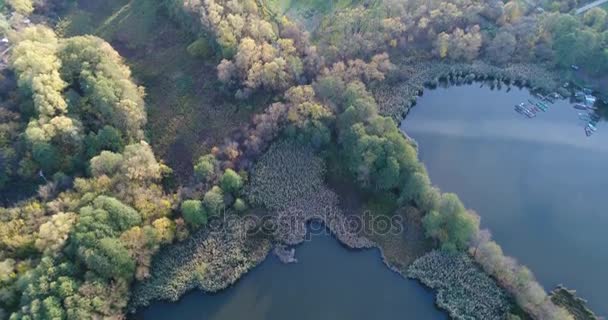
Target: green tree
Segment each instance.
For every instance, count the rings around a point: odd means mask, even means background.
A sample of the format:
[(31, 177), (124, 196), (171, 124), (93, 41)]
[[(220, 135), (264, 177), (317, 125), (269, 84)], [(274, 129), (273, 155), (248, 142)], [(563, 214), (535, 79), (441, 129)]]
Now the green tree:
[(140, 214), (136, 210), (129, 206), (124, 204), (115, 198), (104, 196), (100, 196), (95, 199), (94, 203), (96, 208), (102, 209), (108, 212), (110, 221), (114, 227), (115, 230), (120, 231), (124, 231), (141, 223), (142, 220)]
[(181, 211), (185, 221), (190, 225), (195, 228), (206, 225), (208, 219), (206, 210), (203, 206), (201, 201), (197, 200), (185, 200), (181, 205)]
[(215, 186), (205, 194), (202, 202), (204, 206), (208, 211), (212, 215), (219, 215), (220, 211), (224, 206), (224, 196), (223, 191), (219, 186)]
[(234, 209), (238, 212), (243, 212), (247, 209), (247, 205), (245, 201), (240, 198), (237, 198), (234, 203), (233, 205)]
[(437, 210), (440, 200), (440, 192), (436, 188), (432, 187), (428, 175), (424, 172), (416, 172), (407, 178), (401, 189), (401, 193), (399, 199), (399, 204), (413, 203), (418, 208), (425, 212), (428, 212), (432, 210)]
[(85, 250), (85, 262), (88, 268), (94, 271), (101, 276), (107, 279), (131, 279), (135, 270), (135, 262), (130, 255), (129, 252), (119, 240), (115, 238), (102, 238), (95, 247), (91, 248)]
[(583, 22), (588, 26), (594, 29), (595, 31), (600, 32), (604, 31), (606, 29), (607, 17), (607, 13), (603, 8), (595, 7), (586, 12), (583, 17)]
[(32, 150), (33, 154), (33, 158), (40, 168), (46, 173), (54, 173), (60, 166), (60, 155), (57, 149), (53, 145), (46, 143), (34, 143)]
[(87, 156), (90, 158), (98, 155), (100, 151), (104, 151), (105, 150), (115, 152), (121, 152), (124, 146), (124, 142), (121, 134), (119, 130), (111, 126), (106, 125), (96, 133), (92, 132), (86, 137), (85, 142), (87, 152)]
[(194, 165), (194, 172), (197, 178), (201, 181), (208, 181), (212, 180), (214, 176), (218, 166), (217, 161), (214, 155), (209, 154), (199, 158), (198, 162)]
[(423, 222), (427, 235), (436, 239), (440, 242), (442, 249), (450, 251), (461, 250), (465, 250), (473, 238), (479, 231), (479, 217), (470, 212), (465, 209), (462, 203), (455, 194), (450, 193), (446, 193), (441, 196), (440, 206), (438, 210), (432, 210), (424, 216)]
[(228, 168), (225, 171), (220, 180), (220, 184), (223, 190), (232, 193), (237, 193), (241, 189), (243, 185), (243, 181), (241, 176), (232, 169)]

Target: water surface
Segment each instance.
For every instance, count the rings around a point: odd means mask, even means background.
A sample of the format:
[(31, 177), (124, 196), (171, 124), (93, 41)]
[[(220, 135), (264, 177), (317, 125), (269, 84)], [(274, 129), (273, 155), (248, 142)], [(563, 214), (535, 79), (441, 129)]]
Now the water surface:
[(532, 97), (526, 89), (494, 90), (475, 84), (426, 91), (401, 126), (419, 145), (420, 157), (428, 169), (432, 182), (444, 191), (457, 193), (468, 208), (474, 209), (482, 216), (482, 227), (488, 227), (505, 252), (531, 268), (541, 283), (549, 290), (561, 283), (578, 291), (597, 314), (608, 315), (608, 197), (608, 124), (599, 122), (597, 131), (592, 137), (586, 137), (583, 122), (578, 119), (578, 111), (567, 101), (559, 101), (533, 119), (526, 118), (514, 111), (513, 106)]
[(377, 250), (354, 251), (342, 247), (335, 239), (328, 235), (317, 235), (311, 241), (297, 247), (296, 253), (299, 263), (287, 265), (281, 263), (274, 256), (270, 257), (259, 266), (241, 279), (232, 287), (219, 293), (210, 295), (197, 291), (190, 292), (176, 303), (159, 302), (140, 312), (137, 317), (141, 319), (220, 320), (246, 319), (251, 320), (285, 319), (298, 320), (326, 320), (347, 319), (351, 320), (388, 319), (447, 319), (446, 315), (434, 307), (434, 294), (416, 281), (405, 279), (388, 269), (381, 261)]

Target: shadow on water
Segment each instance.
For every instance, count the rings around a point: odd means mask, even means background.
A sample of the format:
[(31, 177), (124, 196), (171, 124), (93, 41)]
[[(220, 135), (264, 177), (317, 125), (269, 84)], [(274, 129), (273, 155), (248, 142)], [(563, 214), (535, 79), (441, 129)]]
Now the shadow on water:
[(212, 320), (233, 319), (344, 319), (447, 319), (447, 315), (434, 307), (434, 294), (415, 281), (404, 278), (388, 269), (382, 262), (378, 250), (347, 250), (328, 234), (312, 235), (312, 240), (297, 247), (296, 254), (298, 263), (285, 265), (272, 256), (228, 289), (215, 294), (207, 294), (197, 290), (187, 294), (175, 303), (159, 302), (137, 313), (134, 319), (208, 319)]
[[(482, 216), (482, 227), (489, 228), (506, 253), (516, 258), (531, 269), (546, 289), (550, 290), (560, 283), (577, 290), (579, 295), (588, 300), (591, 308), (600, 315), (608, 315), (608, 278), (605, 271), (608, 266), (608, 251), (604, 247), (607, 240), (608, 217), (605, 213), (606, 204), (608, 149), (608, 124), (603, 117), (596, 123), (597, 131), (587, 138), (584, 128), (588, 122), (579, 119), (581, 111), (574, 108), (572, 102), (564, 100), (552, 104), (547, 112), (539, 112), (536, 117), (530, 119), (514, 111), (514, 105), (536, 99), (525, 89), (493, 90), (474, 84), (426, 91), (401, 125), (402, 129), (418, 142), (421, 160), (426, 166), (432, 181), (444, 191), (457, 193), (468, 207), (477, 211)], [(599, 113), (605, 112), (601, 105)]]

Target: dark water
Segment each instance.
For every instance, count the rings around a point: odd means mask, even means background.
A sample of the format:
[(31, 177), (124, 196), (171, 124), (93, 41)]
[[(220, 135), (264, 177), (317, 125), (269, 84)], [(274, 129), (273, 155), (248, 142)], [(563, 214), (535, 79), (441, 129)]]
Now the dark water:
[(447, 319), (446, 315), (434, 307), (434, 295), (415, 281), (402, 278), (385, 267), (381, 261), (377, 250), (355, 251), (345, 249), (329, 235), (317, 235), (313, 240), (298, 247), (296, 253), (299, 263), (286, 265), (279, 262), (274, 256), (269, 258), (258, 267), (237, 282), (235, 286), (216, 294), (210, 295), (197, 291), (189, 293), (176, 303), (159, 302), (144, 310), (138, 315), (138, 319), (175, 319), (186, 320), (190, 319), (223, 320), (247, 319), (251, 320), (266, 319), (316, 320), (357, 319)]
[(477, 211), (482, 216), (482, 226), (489, 228), (505, 252), (531, 268), (541, 283), (549, 290), (560, 283), (577, 290), (580, 295), (588, 300), (593, 310), (600, 315), (608, 316), (608, 178), (608, 124), (599, 122), (595, 135), (586, 138), (583, 127), (584, 123), (578, 119), (578, 111), (565, 101), (556, 102), (547, 113), (539, 113), (536, 118), (528, 119), (512, 110), (514, 105), (531, 97), (527, 90), (514, 89), (510, 91), (481, 88), (477, 85), (428, 90), (402, 124), (402, 128), (418, 142), (421, 159), (427, 167), (432, 181), (444, 191), (457, 193), (468, 207)]

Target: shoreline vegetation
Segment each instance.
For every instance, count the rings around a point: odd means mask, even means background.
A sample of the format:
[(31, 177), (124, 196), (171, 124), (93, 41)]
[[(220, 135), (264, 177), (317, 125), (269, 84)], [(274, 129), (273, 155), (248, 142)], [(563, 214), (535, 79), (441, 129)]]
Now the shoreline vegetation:
[[(456, 195), (442, 192), (432, 185), (423, 164), (419, 162), (415, 143), (396, 126), (425, 86), (433, 86), (444, 80), (456, 84), (479, 80), (519, 85), (542, 91), (556, 91), (559, 84), (551, 70), (584, 60), (584, 66), (605, 70), (599, 36), (607, 22), (597, 12), (581, 21), (558, 11), (541, 14), (517, 1), (429, 3), (422, 11), (417, 0), (375, 2), (355, 1), (339, 10), (307, 11), (319, 19), (306, 30), (286, 16), (275, 15), (263, 2), (252, 0), (162, 1), (163, 11), (151, 0), (114, 0), (96, 5), (78, 2), (71, 5), (58, 1), (8, 0), (2, 11), (2, 33), (14, 44), (4, 79), (14, 87), (3, 99), (0, 119), (10, 125), (2, 127), (0, 187), (23, 178), (40, 188), (37, 196), (8, 208), (0, 208), (0, 285), (0, 318), (20, 319), (51, 318), (68, 319), (117, 318), (159, 299), (175, 300), (193, 287), (212, 292), (228, 287), (264, 259), (273, 248), (286, 249), (304, 242), (307, 222), (322, 221), (338, 241), (351, 248), (378, 248), (386, 265), (403, 276), (411, 276), (438, 290), (437, 304), (455, 318), (572, 319), (590, 315), (570, 293), (559, 289), (551, 298), (535, 280), (531, 271), (505, 255), (486, 230), (479, 230), (479, 216), (465, 208)], [(154, 33), (154, 22), (160, 11), (197, 38), (187, 48), (188, 55), (217, 65), (216, 74), (202, 75), (220, 91), (215, 98), (226, 96), (249, 122), (215, 123), (210, 131), (224, 138), (201, 147), (192, 163), (192, 179), (177, 187), (173, 170), (157, 159), (143, 133), (148, 116), (144, 103), (158, 104), (159, 95), (146, 101), (144, 89), (136, 84), (125, 61), (106, 41), (94, 36), (63, 37), (42, 24), (69, 10), (90, 11), (78, 17), (91, 24), (93, 13), (106, 12), (97, 34), (104, 35), (126, 53), (153, 54), (133, 33)], [(397, 235), (354, 232), (345, 227), (350, 214), (363, 217), (368, 212), (374, 218), (403, 218), (409, 228)], [(590, 44), (578, 53), (567, 48), (576, 37), (584, 35)], [(274, 227), (248, 223), (251, 216), (268, 217)], [(183, 77), (183, 96), (200, 91)], [(76, 20), (58, 22), (57, 30), (75, 29)], [(116, 18), (127, 35), (111, 34)], [(164, 76), (147, 74), (143, 82)], [(468, 276), (450, 272), (450, 265)], [(125, 14), (137, 7), (139, 15)], [(218, 222), (222, 232), (211, 232)], [(464, 299), (472, 289), (475, 299)], [(168, 60), (168, 68), (178, 67)]]
[(545, 94), (556, 92), (563, 96), (570, 96), (570, 92), (562, 87), (555, 72), (549, 71), (544, 67), (536, 64), (514, 64), (503, 67), (494, 66), (482, 61), (476, 61), (470, 64), (454, 63), (447, 63), (440, 61), (424, 62), (406, 61), (397, 63), (397, 70), (394, 82), (389, 84), (382, 83), (372, 89), (375, 98), (378, 102), (380, 114), (391, 117), (399, 123), (406, 117), (408, 112), (415, 104), (417, 99), (426, 88), (433, 88), (443, 83), (450, 85), (470, 84), (474, 82), (487, 83), (494, 87), (508, 86), (512, 85), (521, 87), (525, 87), (534, 92)]

